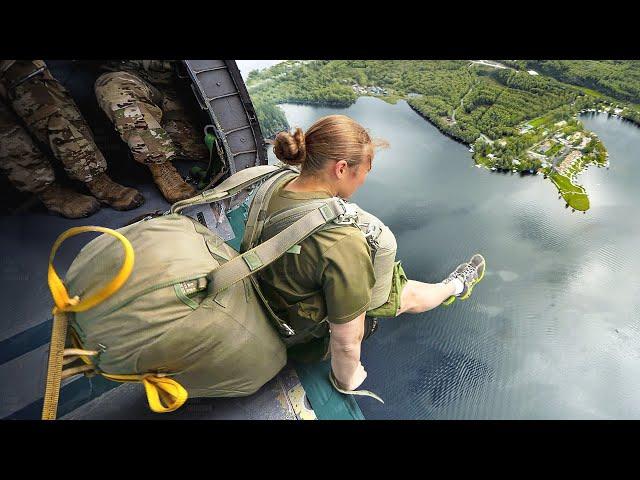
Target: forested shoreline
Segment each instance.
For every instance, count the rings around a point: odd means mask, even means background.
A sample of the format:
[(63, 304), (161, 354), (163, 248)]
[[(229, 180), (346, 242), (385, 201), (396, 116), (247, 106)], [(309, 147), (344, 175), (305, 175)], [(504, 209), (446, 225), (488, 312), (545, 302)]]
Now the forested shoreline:
[[(391, 103), (403, 99), (421, 116), (431, 122), (444, 134), (471, 147), (475, 163), (489, 169), (560, 175), (555, 168), (576, 157), (576, 164), (584, 168), (589, 164), (606, 165), (606, 149), (598, 139), (585, 132), (577, 117), (584, 111), (604, 111), (640, 124), (640, 61), (534, 61), (504, 60), (500, 62), (460, 60), (451, 61), (381, 60), (317, 61), (286, 61), (265, 70), (249, 72), (247, 85), (254, 101), (265, 136), (272, 137), (279, 131), (289, 129), (284, 112), (276, 105), (287, 103), (349, 107), (362, 95), (374, 96)], [(575, 194), (566, 198), (576, 209), (584, 210), (589, 201), (575, 202)], [(567, 169), (572, 175), (567, 180), (577, 189), (581, 188), (574, 182), (582, 169)]]

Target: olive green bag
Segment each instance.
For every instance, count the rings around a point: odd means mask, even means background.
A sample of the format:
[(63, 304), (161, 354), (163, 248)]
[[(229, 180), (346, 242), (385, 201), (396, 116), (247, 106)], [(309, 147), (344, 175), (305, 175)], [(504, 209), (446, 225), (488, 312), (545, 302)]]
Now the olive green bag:
[[(250, 395), (273, 377), (286, 363), (285, 347), (266, 318), (248, 280), (244, 279), (213, 295), (210, 289), (210, 277), (222, 265), (239, 255), (221, 239), (193, 219), (177, 214), (171, 214), (139, 222), (118, 230), (129, 240), (135, 253), (135, 263), (132, 273), (124, 287), (98, 306), (85, 312), (75, 313), (70, 325), (84, 349), (100, 351), (92, 363), (100, 371), (114, 375), (153, 373), (168, 374), (185, 388), (191, 397), (229, 397)], [(72, 295), (89, 296), (108, 282), (123, 263), (123, 254), (119, 244), (110, 236), (102, 235), (88, 244), (75, 259), (66, 277), (66, 284)]]
[[(222, 237), (196, 220), (180, 213), (192, 207), (240, 197), (251, 200), (243, 241), (244, 245), (255, 244), (255, 237), (260, 233), (269, 196), (276, 186), (296, 173), (276, 166), (261, 166), (246, 169), (234, 175), (214, 189), (174, 205), (166, 215), (142, 220), (118, 230), (132, 246), (135, 258), (131, 274), (121, 288), (97, 305), (85, 311), (68, 314), (69, 332), (67, 347), (75, 348), (79, 354), (91, 352), (90, 364), (93, 372), (118, 381), (142, 381), (145, 385), (150, 405), (154, 411), (171, 411), (183, 404), (187, 394), (171, 408), (153, 409), (154, 386), (164, 379), (170, 384), (165, 390), (185, 389), (189, 397), (233, 397), (250, 395), (276, 375), (286, 362), (286, 337), (291, 334), (279, 319), (273, 317), (257, 289), (252, 275), (280, 257), (290, 248), (327, 223), (346, 213), (344, 202), (330, 198), (270, 239), (240, 253), (227, 244)], [(124, 254), (118, 239), (104, 233), (86, 245), (76, 257), (66, 275), (65, 284), (70, 296), (89, 299), (114, 277), (123, 264)]]

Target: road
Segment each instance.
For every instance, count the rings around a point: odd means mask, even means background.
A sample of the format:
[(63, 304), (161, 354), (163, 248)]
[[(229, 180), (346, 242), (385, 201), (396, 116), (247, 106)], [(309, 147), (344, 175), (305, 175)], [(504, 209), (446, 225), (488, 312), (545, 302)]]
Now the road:
[[(473, 86), (478, 82), (472, 82), (468, 90), (462, 97), (460, 101), (460, 105), (459, 108), (463, 108), (464, 106), (463, 102), (465, 97), (470, 93), (473, 88)], [(455, 117), (455, 113), (458, 108), (455, 108), (452, 113), (452, 120), (451, 125), (457, 123)], [(472, 63), (474, 62), (473, 60)], [(469, 67), (471, 66), (470, 64)]]
[(554, 156), (553, 160), (552, 161), (552, 168), (557, 170), (557, 164), (559, 160), (559, 159), (564, 158), (564, 156), (568, 153), (569, 147), (565, 146), (558, 155)]
[(494, 61), (486, 60), (471, 60), (471, 63), (473, 63), (492, 67), (502, 69), (512, 69), (512, 68), (499, 63)]

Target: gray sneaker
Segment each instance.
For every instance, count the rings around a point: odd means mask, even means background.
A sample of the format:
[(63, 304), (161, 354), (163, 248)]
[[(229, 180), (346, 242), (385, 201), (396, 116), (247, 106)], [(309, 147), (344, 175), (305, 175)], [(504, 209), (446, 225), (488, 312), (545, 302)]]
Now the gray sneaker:
[(457, 297), (461, 300), (466, 300), (471, 295), (473, 288), (484, 276), (486, 268), (486, 262), (483, 256), (479, 254), (475, 254), (468, 262), (460, 264), (442, 283), (447, 283), (451, 282), (453, 278), (458, 278), (463, 284), (463, 291), (456, 296), (452, 295), (443, 302), (444, 305), (449, 305), (454, 302)]

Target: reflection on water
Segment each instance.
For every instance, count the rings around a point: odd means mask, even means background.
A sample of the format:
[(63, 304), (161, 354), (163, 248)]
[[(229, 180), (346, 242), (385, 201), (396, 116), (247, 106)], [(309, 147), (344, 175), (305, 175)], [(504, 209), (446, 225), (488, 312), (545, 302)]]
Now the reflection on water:
[(477, 251), (487, 258), (487, 275), (470, 299), (418, 315), (407, 315), (383, 321), (378, 333), (366, 342), (362, 358), (369, 375), (363, 387), (374, 391), (386, 399), (383, 405), (367, 398), (358, 400), (366, 418), (640, 418), (640, 247), (640, 226), (635, 209), (640, 199), (637, 153), (640, 149), (640, 128), (603, 115), (583, 117), (586, 128), (597, 132), (610, 152), (611, 169), (591, 168), (579, 178), (589, 192), (592, 208), (585, 214), (565, 209), (552, 183), (539, 177), (498, 174), (475, 168), (466, 147), (445, 137), (402, 102), (393, 106), (372, 98), (361, 98), (347, 109), (287, 105), (283, 107), (291, 125), (305, 128), (322, 115), (344, 112), (390, 143), (390, 148), (376, 155), (373, 170), (353, 200), (382, 219), (395, 232), (399, 247), (398, 255), (410, 278), (435, 283)]

